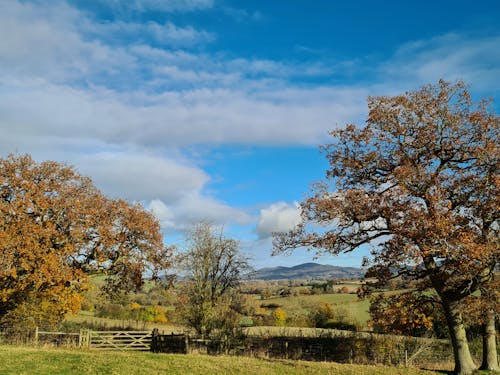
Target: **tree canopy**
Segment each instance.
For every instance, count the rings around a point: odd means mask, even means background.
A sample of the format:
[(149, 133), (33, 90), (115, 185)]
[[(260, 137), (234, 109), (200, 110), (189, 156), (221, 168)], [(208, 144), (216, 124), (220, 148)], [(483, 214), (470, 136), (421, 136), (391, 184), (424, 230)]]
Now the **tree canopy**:
[(39, 306), (45, 306), (53, 320), (60, 320), (65, 313), (79, 308), (81, 293), (87, 288), (88, 275), (94, 272), (102, 272), (108, 276), (107, 284), (111, 290), (129, 290), (140, 287), (145, 273), (155, 277), (160, 270), (169, 266), (171, 248), (164, 246), (158, 221), (139, 205), (105, 197), (93, 184), (89, 178), (81, 176), (71, 167), (52, 161), (36, 162), (28, 155), (11, 155), (0, 161), (0, 321), (10, 317), (24, 318), (28, 316), (42, 318)]
[(382, 283), (398, 275), (418, 280), (418, 290), (433, 289), (444, 310), (454, 348), (457, 373), (470, 373), (474, 367), (467, 345), (459, 303), (490, 281), (500, 256), (499, 232), (500, 228), (500, 142), (500, 118), (489, 110), (488, 101), (473, 103), (466, 85), (462, 82), (452, 84), (441, 81), (436, 85), (428, 85), (419, 90), (391, 97), (368, 97), (369, 114), (365, 126), (359, 127), (352, 124), (331, 133), (334, 142), (323, 147), (330, 165), (326, 180), (313, 186), (310, 196), (301, 203), (302, 223), (289, 233), (276, 233), (274, 241), (275, 251), (281, 252), (300, 247), (304, 247), (333, 254), (352, 251), (364, 245), (371, 245), (370, 273)]

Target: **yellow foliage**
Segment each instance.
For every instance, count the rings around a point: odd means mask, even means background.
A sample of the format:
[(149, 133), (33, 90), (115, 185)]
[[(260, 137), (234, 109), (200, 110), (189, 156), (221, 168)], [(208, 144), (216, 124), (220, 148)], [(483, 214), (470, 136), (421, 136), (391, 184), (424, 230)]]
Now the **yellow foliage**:
[(139, 303), (135, 302), (134, 302), (130, 304), (129, 305), (128, 307), (133, 310), (136, 310), (141, 308), (141, 305)]
[(277, 326), (285, 326), (286, 324), (287, 315), (285, 311), (281, 308), (276, 308), (272, 313), (273, 321), (274, 319), (274, 324)]

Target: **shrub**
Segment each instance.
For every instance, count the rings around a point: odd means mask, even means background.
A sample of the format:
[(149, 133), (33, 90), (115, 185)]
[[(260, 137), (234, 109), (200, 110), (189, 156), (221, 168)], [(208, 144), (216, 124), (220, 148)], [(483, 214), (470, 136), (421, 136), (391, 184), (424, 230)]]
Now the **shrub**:
[(107, 303), (109, 304), (98, 305), (96, 311), (96, 316), (101, 317), (115, 319), (128, 319), (128, 309), (124, 306), (120, 304), (114, 303)]
[(286, 324), (287, 315), (285, 311), (281, 308), (277, 308), (273, 311), (272, 316), (274, 323), (275, 326), (285, 326)]

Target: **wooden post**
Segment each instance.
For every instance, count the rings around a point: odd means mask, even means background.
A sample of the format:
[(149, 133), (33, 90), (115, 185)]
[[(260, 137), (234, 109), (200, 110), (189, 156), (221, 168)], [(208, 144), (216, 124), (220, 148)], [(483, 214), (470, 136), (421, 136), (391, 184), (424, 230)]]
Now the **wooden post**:
[(152, 332), (152, 336), (151, 341), (150, 351), (157, 353), (160, 352), (159, 347), (159, 332), (157, 328), (154, 328)]
[(405, 367), (408, 367), (408, 352), (406, 348), (405, 351)]
[(39, 333), (39, 329), (37, 325), (35, 328), (35, 338), (34, 336), (35, 345), (38, 345)]
[(83, 329), (80, 329), (78, 339), (78, 347), (81, 348), (82, 346), (82, 341)]

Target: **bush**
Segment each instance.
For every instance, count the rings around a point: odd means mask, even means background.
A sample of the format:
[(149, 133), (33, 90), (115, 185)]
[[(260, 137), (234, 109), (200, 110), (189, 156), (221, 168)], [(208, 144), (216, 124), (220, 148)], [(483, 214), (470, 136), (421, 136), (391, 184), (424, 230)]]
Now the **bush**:
[(311, 327), (324, 328), (325, 324), (333, 318), (334, 316), (332, 305), (324, 302), (320, 302), (312, 308), (308, 316), (308, 319)]
[(125, 319), (129, 318), (128, 309), (124, 306), (120, 304), (112, 303), (107, 303), (109, 304), (98, 305), (96, 311), (95, 315), (98, 317), (108, 318), (115, 319)]
[(286, 310), (284, 310), (280, 308), (277, 308), (273, 311), (272, 316), (274, 323), (275, 326), (285, 326), (286, 324), (287, 315), (285, 311)]
[(323, 324), (322, 328), (335, 329), (342, 330), (357, 331), (358, 329), (357, 325), (356, 324), (342, 321), (336, 321), (330, 320)]

